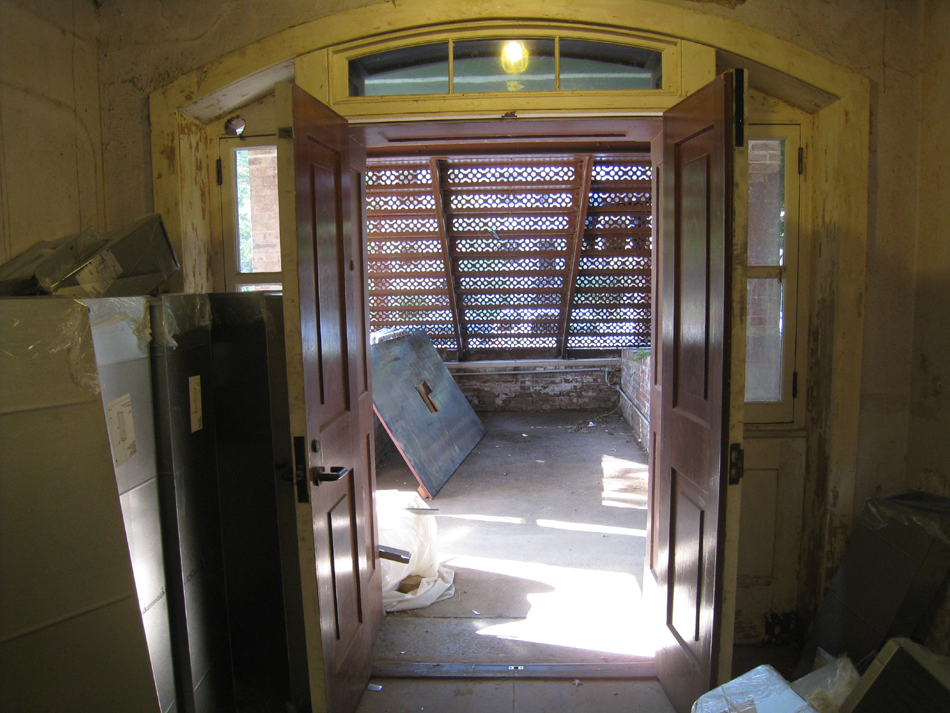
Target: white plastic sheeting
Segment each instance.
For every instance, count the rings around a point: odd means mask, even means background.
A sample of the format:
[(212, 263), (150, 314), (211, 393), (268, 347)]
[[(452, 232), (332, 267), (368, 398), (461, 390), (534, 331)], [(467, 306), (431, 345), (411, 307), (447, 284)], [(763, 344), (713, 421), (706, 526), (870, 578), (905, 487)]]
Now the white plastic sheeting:
[(454, 571), (440, 565), (436, 545), (437, 526), (434, 514), (418, 514), (406, 509), (430, 509), (425, 501), (415, 492), (376, 491), (376, 504), (380, 544), (405, 550), (411, 553), (410, 563), (406, 564), (385, 560), (381, 561), (383, 580), (383, 603), (385, 611), (399, 611), (426, 607), (434, 603), (455, 596)]

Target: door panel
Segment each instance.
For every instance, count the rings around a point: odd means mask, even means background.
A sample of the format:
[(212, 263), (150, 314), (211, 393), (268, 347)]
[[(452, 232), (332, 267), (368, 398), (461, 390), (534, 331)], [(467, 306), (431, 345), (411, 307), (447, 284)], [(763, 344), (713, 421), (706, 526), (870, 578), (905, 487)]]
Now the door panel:
[(724, 641), (731, 650), (731, 636), (722, 631), (733, 619), (723, 608), (723, 592), (736, 584), (725, 580), (726, 483), (730, 437), (741, 422), (741, 413), (730, 412), (734, 383), (743, 373), (733, 368), (732, 329), (745, 325), (739, 314), (733, 319), (734, 289), (745, 289), (741, 275), (733, 282), (737, 250), (744, 250), (744, 240), (736, 238), (734, 170), (736, 165), (734, 98), (735, 77), (731, 72), (700, 90), (664, 114), (662, 229), (658, 246), (662, 308), (659, 369), (662, 433), (656, 470), (657, 581), (665, 611), (666, 636), (657, 653), (657, 673), (677, 711), (688, 711), (697, 697), (717, 684)]
[(298, 528), (301, 541), (312, 540), (312, 549), (301, 560), (313, 709), (335, 713), (354, 711), (369, 677), (371, 646), (382, 619), (381, 592), (372, 497), (374, 487), (371, 386), (367, 362), (367, 343), (361, 197), (363, 151), (350, 138), (347, 122), (294, 85), (277, 86), (281, 208), (281, 238), (292, 433), (305, 447), (296, 449), (295, 473), (306, 501), (298, 503)]

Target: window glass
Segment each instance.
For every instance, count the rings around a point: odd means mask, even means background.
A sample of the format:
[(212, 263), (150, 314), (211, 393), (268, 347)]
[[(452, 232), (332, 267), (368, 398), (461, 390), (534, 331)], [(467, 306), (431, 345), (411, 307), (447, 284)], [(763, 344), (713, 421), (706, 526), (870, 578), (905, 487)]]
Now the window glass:
[(754, 278), (748, 280), (747, 351), (746, 364), (746, 402), (780, 402), (782, 398), (783, 352), (783, 305), (784, 293), (782, 281), (776, 278)]
[(518, 92), (523, 91), (552, 91), (556, 90), (555, 71), (555, 39), (486, 39), (454, 42), (453, 59), (454, 93)]
[(748, 151), (749, 167), (749, 188), (748, 265), (780, 266), (785, 264), (785, 242), (786, 226), (785, 203), (785, 139), (756, 140), (750, 138)]
[(637, 47), (572, 39), (561, 39), (560, 44), (560, 88), (567, 91), (586, 90), (646, 90), (662, 88), (662, 52)]
[(349, 96), (379, 96), (437, 94), (449, 94), (449, 44), (444, 43), (407, 47), (349, 60)]
[(237, 206), (238, 238), (238, 269), (240, 273), (277, 272), (281, 270), (280, 254), (277, 179), (277, 152), (275, 146), (259, 146), (234, 150)]
[(241, 292), (269, 291), (273, 291), (277, 292), (282, 291), (282, 285), (277, 283), (256, 283), (254, 284), (244, 284), (238, 286), (238, 291)]

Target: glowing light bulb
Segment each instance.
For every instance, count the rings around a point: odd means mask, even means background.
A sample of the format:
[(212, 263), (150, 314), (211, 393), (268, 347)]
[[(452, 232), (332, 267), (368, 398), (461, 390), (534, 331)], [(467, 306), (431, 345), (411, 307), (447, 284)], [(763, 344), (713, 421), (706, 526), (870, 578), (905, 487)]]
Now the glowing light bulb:
[(509, 41), (505, 43), (502, 51), (501, 62), (502, 67), (505, 72), (511, 74), (516, 74), (524, 72), (527, 69), (529, 57), (528, 51), (523, 42), (519, 41)]

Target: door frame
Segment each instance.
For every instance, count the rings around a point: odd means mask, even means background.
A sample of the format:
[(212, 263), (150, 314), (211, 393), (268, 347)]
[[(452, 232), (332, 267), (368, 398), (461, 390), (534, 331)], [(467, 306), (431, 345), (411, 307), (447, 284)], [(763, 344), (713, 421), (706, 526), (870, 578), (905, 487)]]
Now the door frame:
[[(810, 337), (812, 351), (809, 390), (809, 454), (804, 495), (818, 513), (803, 524), (803, 572), (808, 573), (800, 603), (804, 611), (815, 610), (842, 554), (853, 514), (859, 415), (853, 404), (860, 402), (867, 229), (870, 83), (867, 78), (793, 44), (733, 21), (646, 0), (609, 0), (582, 8), (567, 0), (522, 0), (511, 7), (512, 22), (526, 19), (586, 27), (617, 28), (629, 18), (636, 18), (637, 27), (623, 30), (664, 33), (714, 49), (718, 69), (740, 66), (748, 70), (750, 85), (814, 114), (814, 150), (807, 167), (811, 173), (814, 216)], [(293, 27), (218, 58), (150, 94), (154, 208), (162, 214), (184, 270), (169, 283), (172, 290), (207, 291), (212, 287), (209, 259), (215, 259), (213, 211), (208, 211), (206, 197), (213, 184), (217, 137), (226, 114), (269, 93), (275, 81), (291, 78), (317, 98), (328, 98), (328, 76), (324, 49), (368, 37), (436, 26), (458, 26), (490, 20), (499, 22), (496, 5), (485, 0), (474, 0), (462, 9), (448, 0), (409, 0), (397, 6), (379, 3), (338, 13)], [(467, 115), (498, 116), (480, 109), (476, 100)]]

